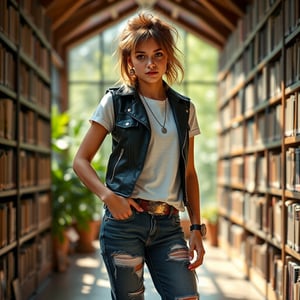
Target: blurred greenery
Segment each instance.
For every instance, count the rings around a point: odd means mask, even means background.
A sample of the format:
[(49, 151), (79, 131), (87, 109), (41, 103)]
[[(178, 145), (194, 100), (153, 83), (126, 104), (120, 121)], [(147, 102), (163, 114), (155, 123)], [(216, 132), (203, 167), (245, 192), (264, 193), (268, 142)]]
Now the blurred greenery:
[(69, 117), (67, 113), (59, 114), (56, 105), (52, 109), (51, 129), (52, 135), (52, 165), (51, 169), (52, 175), (52, 197), (53, 195), (52, 207), (53, 225), (52, 227), (54, 235), (59, 237), (62, 242), (64, 230), (72, 224), (72, 208), (69, 200), (70, 182), (65, 180), (65, 176), (68, 172), (69, 167), (68, 154), (67, 150), (69, 146), (68, 125), (69, 121)]
[[(82, 184), (77, 176), (74, 172), (72, 166), (74, 154), (72, 151), (76, 149), (81, 141), (83, 120), (78, 119), (74, 120), (70, 120), (69, 112), (59, 113), (57, 106), (52, 106), (52, 118), (51, 122), (52, 130), (52, 191), (53, 199), (52, 203), (53, 229), (53, 234), (63, 241), (63, 231), (74, 223), (81, 229), (87, 228), (89, 220), (100, 220), (102, 213), (102, 202)], [(105, 172), (105, 161), (104, 163), (98, 155), (93, 163), (99, 177), (103, 180)]]
[(218, 220), (218, 210), (217, 206), (213, 205), (206, 205), (204, 209), (203, 209), (201, 214), (204, 220), (205, 220), (209, 223), (213, 224), (217, 224)]
[[(217, 72), (218, 54), (217, 50), (198, 38), (180, 28), (178, 28), (180, 38), (178, 42), (178, 47), (183, 52), (182, 60), (185, 70), (185, 76), (182, 84), (175, 84), (173, 88), (183, 93), (192, 99), (196, 107), (198, 120), (201, 131), (201, 135), (195, 138), (195, 162), (200, 184), (202, 206), (210, 205), (216, 202), (216, 172), (217, 150), (217, 88), (216, 84)], [(107, 29), (107, 30), (70, 50), (69, 55), (69, 93), (70, 115), (73, 120), (79, 118), (88, 120), (107, 88), (115, 84), (119, 77), (118, 73), (115, 68), (116, 63), (113, 54), (116, 44), (115, 38), (120, 28), (120, 25)], [(106, 139), (106, 144), (101, 151), (103, 157), (107, 157), (110, 149), (110, 140)], [(82, 132), (88, 129), (89, 123), (87, 120), (83, 126), (85, 128)]]

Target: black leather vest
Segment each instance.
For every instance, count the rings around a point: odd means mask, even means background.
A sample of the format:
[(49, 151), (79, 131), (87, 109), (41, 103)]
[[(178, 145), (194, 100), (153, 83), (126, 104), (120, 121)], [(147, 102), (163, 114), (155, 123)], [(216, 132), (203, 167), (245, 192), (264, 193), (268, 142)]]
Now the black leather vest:
[[(150, 139), (151, 131), (149, 122), (145, 108), (136, 90), (132, 88), (124, 87), (114, 88), (109, 89), (113, 96), (115, 119), (115, 126), (112, 132), (112, 152), (109, 158), (106, 177), (106, 185), (117, 194), (128, 197), (132, 194), (135, 184), (143, 168)], [(185, 175), (189, 141), (189, 124), (188, 126), (190, 101), (187, 97), (181, 95), (167, 86), (166, 92), (174, 117), (178, 133), (180, 150), (180, 161), (179, 165), (181, 180), (181, 186), (184, 197), (184, 203), (187, 204), (186, 193)]]

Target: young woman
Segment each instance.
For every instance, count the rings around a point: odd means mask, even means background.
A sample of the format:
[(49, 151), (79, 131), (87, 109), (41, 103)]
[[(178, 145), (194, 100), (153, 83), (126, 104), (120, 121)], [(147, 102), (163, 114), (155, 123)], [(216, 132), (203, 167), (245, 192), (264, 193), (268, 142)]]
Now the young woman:
[[(74, 160), (74, 170), (85, 185), (105, 203), (105, 213), (101, 227), (100, 240), (102, 254), (110, 278), (112, 299), (124, 300), (135, 299), (144, 299), (143, 271), (145, 262), (149, 269), (155, 286), (162, 299), (168, 300), (181, 299), (199, 299), (195, 277), (195, 269), (202, 264), (205, 251), (203, 247), (202, 238), (205, 229), (200, 220), (200, 205), (198, 181), (194, 166), (194, 136), (200, 133), (193, 103), (188, 98), (179, 94), (168, 86), (177, 80), (179, 74), (183, 74), (183, 69), (177, 57), (176, 36), (177, 32), (175, 28), (149, 13), (142, 13), (129, 20), (120, 37), (117, 51), (120, 65), (121, 78), (123, 83), (120, 88), (110, 89), (101, 100), (91, 119), (91, 125), (79, 148)], [(105, 183), (101, 182), (91, 164), (93, 158), (108, 134), (112, 134), (112, 151), (108, 163)], [(179, 212), (187, 208), (191, 223), (191, 233), (188, 247), (180, 224)]]

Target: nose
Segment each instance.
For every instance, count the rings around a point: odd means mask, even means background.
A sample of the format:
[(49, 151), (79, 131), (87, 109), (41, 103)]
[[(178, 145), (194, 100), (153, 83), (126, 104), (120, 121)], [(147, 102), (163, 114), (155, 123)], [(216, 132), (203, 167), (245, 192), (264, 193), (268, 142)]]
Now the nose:
[(151, 68), (155, 67), (154, 59), (151, 57), (150, 56), (147, 62), (147, 66)]

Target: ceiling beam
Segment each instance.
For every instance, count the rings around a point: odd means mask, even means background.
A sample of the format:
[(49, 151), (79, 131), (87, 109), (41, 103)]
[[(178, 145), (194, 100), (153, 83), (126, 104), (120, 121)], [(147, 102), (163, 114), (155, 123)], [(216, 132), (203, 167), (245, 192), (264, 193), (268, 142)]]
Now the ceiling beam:
[(167, 12), (170, 11), (169, 18), (176, 20), (185, 20), (186, 24), (189, 24), (190, 27), (195, 27), (199, 28), (199, 31), (205, 32), (215, 40), (217, 40), (222, 44), (225, 42), (226, 38), (215, 26), (215, 24), (210, 24), (204, 16), (199, 14), (199, 9), (197, 12), (195, 8), (190, 10), (188, 8), (189, 2), (185, 2), (180, 4), (174, 3), (173, 1), (164, 0), (157, 1), (155, 8), (157, 7), (168, 14)]
[(62, 44), (66, 41), (74, 36), (78, 32), (82, 31), (83, 26), (86, 30), (89, 27), (99, 26), (103, 19), (111, 18), (113, 19), (118, 17), (118, 9), (117, 5), (123, 1), (118, 0), (111, 4), (105, 3), (102, 1), (91, 1), (87, 4), (83, 6), (65, 22), (59, 27), (54, 32), (54, 37), (60, 38), (60, 44)]
[[(135, 12), (138, 7), (135, 1), (127, 1), (127, 2), (120, 0), (118, 6), (118, 3), (111, 4), (110, 6), (105, 5), (105, 9), (100, 9), (96, 11), (100, 12), (96, 15), (91, 15), (89, 19), (84, 17), (85, 15), (89, 15), (87, 12), (83, 15), (78, 16), (70, 22), (64, 26), (60, 28), (55, 32), (54, 39), (58, 41), (57, 47), (59, 52), (63, 49), (65, 49), (98, 33), (113, 25), (118, 22), (119, 22), (127, 16)], [(78, 23), (80, 18), (83, 22)]]
[(201, 4), (209, 10), (215, 17), (217, 19), (225, 25), (231, 31), (235, 29), (235, 26), (233, 22), (234, 20), (227, 19), (226, 16), (211, 3), (211, 1), (205, 0), (198, 0), (199, 4), (201, 1)]
[[(232, 11), (239, 17), (243, 17), (244, 15), (244, 11), (238, 6), (236, 2), (237, 2), (239, 1), (228, 0), (224, 0), (221, 2), (223, 2), (222, 4), (226, 7), (230, 9)], [(245, 4), (244, 2), (242, 5)]]
[(230, 33), (235, 30), (238, 19), (244, 16), (247, 6), (253, 0), (39, 0), (45, 6), (46, 14), (52, 21), (52, 27), (53, 47), (59, 52), (77, 43), (77, 40), (83, 41), (84, 39), (100, 32), (112, 25), (118, 23), (122, 17), (136, 13), (141, 9), (145, 9), (149, 8), (154, 11), (156, 10), (173, 22), (219, 49), (223, 47)]
[(85, 2), (85, 0), (79, 0), (75, 1), (71, 0), (67, 3), (66, 4), (66, 0), (62, 1), (64, 2), (58, 1), (60, 2), (52, 2), (53, 4), (52, 6), (51, 4), (47, 10), (47, 12), (51, 18), (51, 16), (53, 16), (52, 21), (52, 27), (51, 25), (52, 30), (56, 30), (56, 29), (70, 18)]
[(172, 20), (175, 24), (187, 31), (193, 34), (200, 39), (205, 41), (220, 51), (223, 47), (223, 43), (219, 40), (214, 37), (204, 30), (199, 29), (199, 27), (197, 27), (189, 23), (188, 23), (184, 20), (179, 18), (173, 19), (172, 18), (169, 13), (167, 13), (164, 9), (163, 11), (160, 6), (155, 8), (159, 13), (167, 18)]

